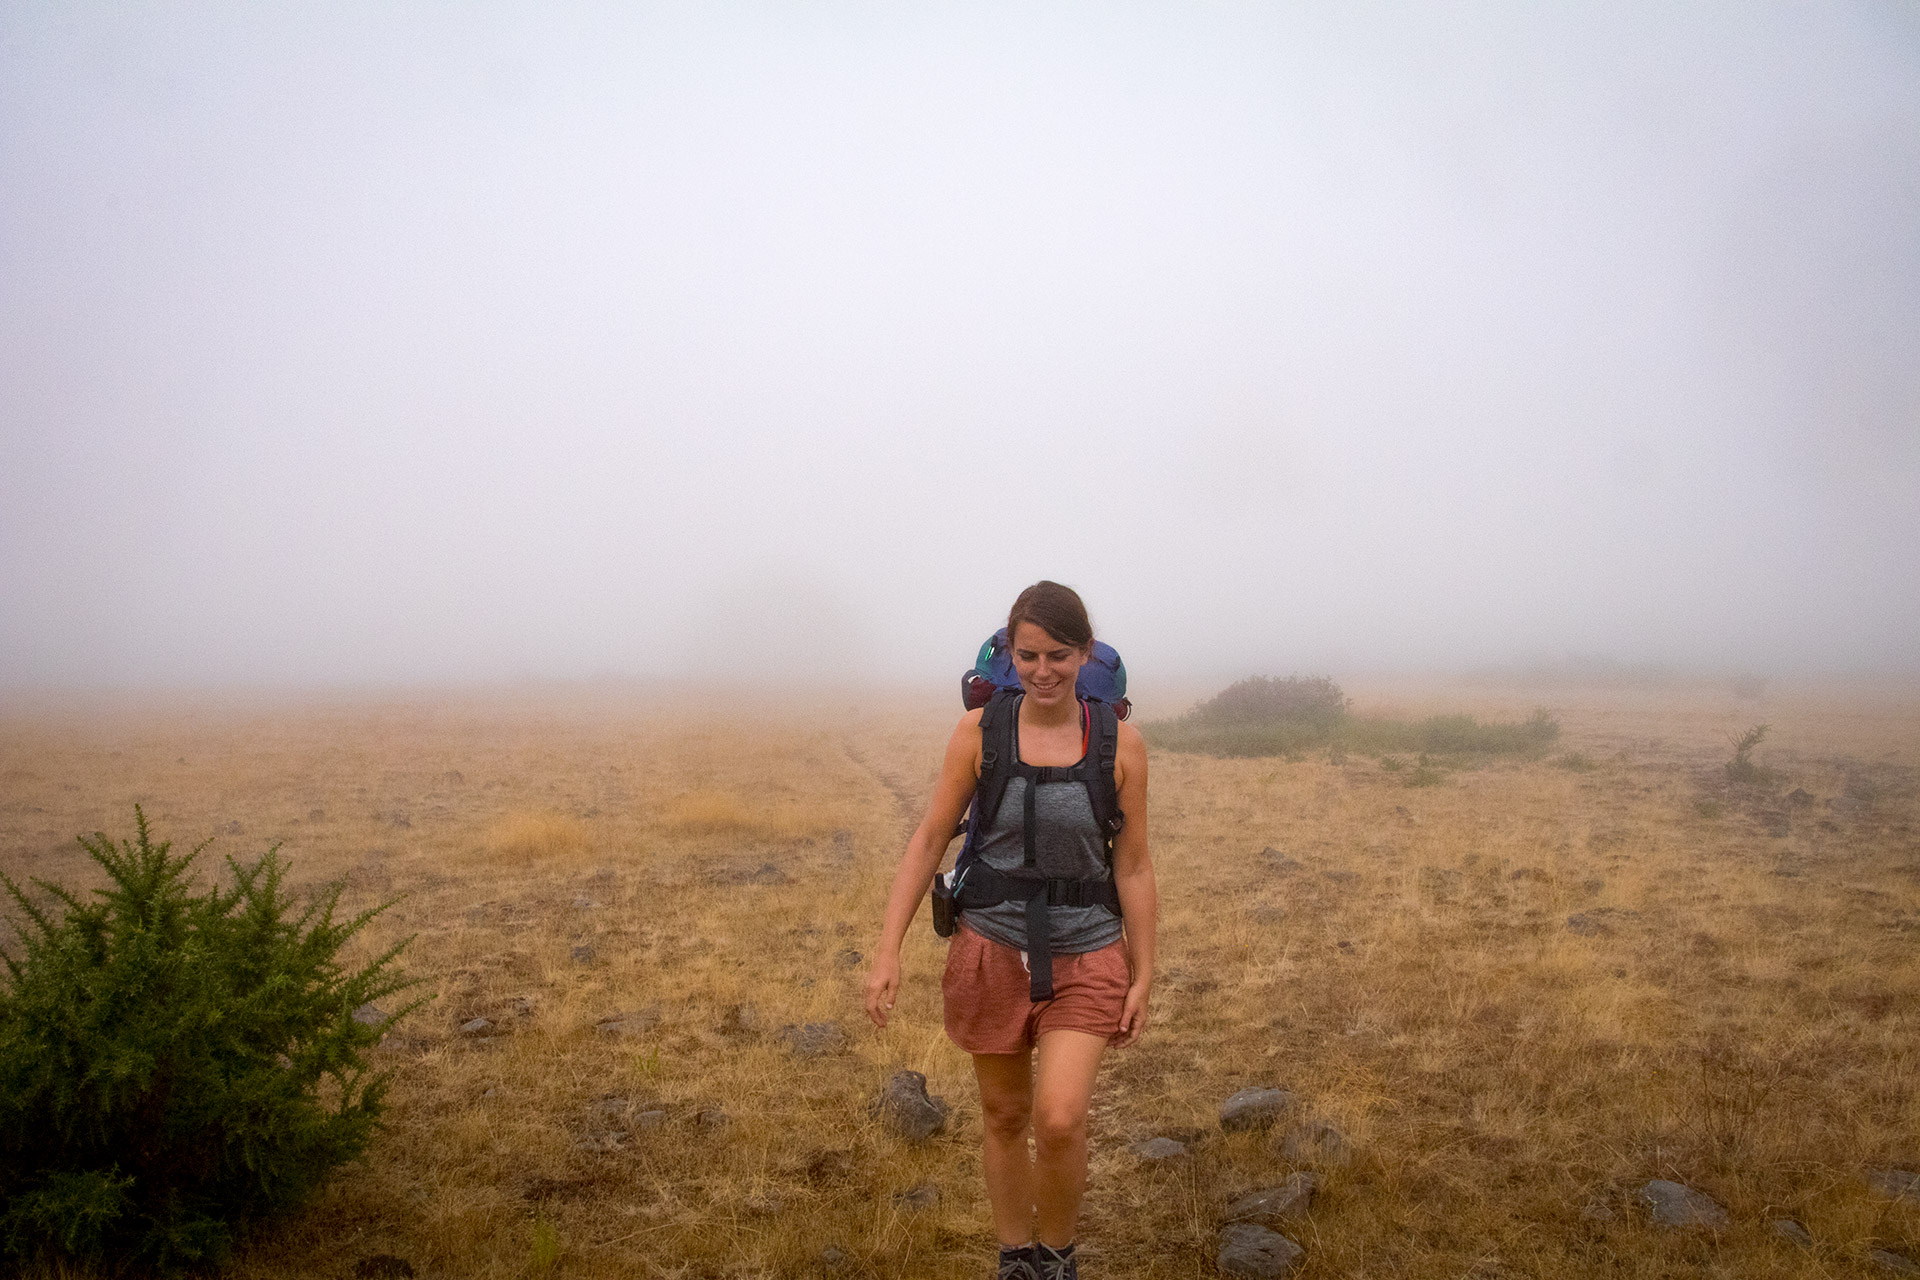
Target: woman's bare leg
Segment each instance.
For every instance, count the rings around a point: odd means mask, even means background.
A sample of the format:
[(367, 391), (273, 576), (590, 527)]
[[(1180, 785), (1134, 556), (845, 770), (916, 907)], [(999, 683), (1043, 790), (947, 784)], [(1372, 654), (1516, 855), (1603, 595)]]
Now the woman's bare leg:
[(982, 1102), (984, 1137), (983, 1167), (997, 1235), (1002, 1246), (1019, 1247), (1029, 1243), (1034, 1210), (1034, 1170), (1027, 1143), (1033, 1115), (1033, 1080), (1030, 1054), (1025, 1052), (1004, 1055), (974, 1054), (973, 1059)]
[(1037, 1047), (1037, 1067), (1032, 1088), (1031, 1119), (1037, 1156), (1032, 1176), (1038, 1240), (1058, 1250), (1073, 1241), (1086, 1182), (1087, 1162), (1087, 1117), (1096, 1075), (1107, 1041), (1106, 1036), (1059, 1029), (1040, 1036)]

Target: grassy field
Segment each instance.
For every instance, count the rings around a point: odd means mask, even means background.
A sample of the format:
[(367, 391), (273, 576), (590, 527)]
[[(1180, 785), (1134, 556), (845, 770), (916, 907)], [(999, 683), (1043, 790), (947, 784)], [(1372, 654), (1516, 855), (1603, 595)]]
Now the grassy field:
[[(1544, 702), (1563, 725), (1553, 757), (1411, 773), (1368, 758), (1228, 759), (1156, 753), (1151, 831), (1163, 908), (1155, 1024), (1140, 1047), (1111, 1058), (1093, 1109), (1092, 1180), (1082, 1234), (1089, 1276), (1210, 1276), (1222, 1205), (1292, 1169), (1269, 1134), (1220, 1134), (1215, 1107), (1238, 1087), (1281, 1084), (1349, 1140), (1298, 1238), (1310, 1277), (1833, 1276), (1874, 1274), (1871, 1248), (1920, 1255), (1920, 1206), (1874, 1196), (1868, 1170), (1920, 1167), (1920, 694), (1913, 689), (1776, 688), (1763, 702), (1704, 687), (1641, 692), (1427, 685), (1350, 685), (1360, 713), (1523, 718)], [(939, 1029), (940, 944), (921, 918), (910, 940), (903, 1002), (887, 1032), (866, 1025), (858, 999), (887, 881), (958, 709), (939, 702), (780, 708), (586, 689), (535, 694), (130, 708), (17, 702), (0, 717), (0, 869), (79, 882), (89, 870), (75, 833), (128, 834), (137, 800), (165, 838), (247, 856), (281, 840), (299, 882), (348, 878), (347, 906), (402, 897), (363, 940), (368, 949), (417, 934), (404, 962), (437, 996), (378, 1051), (396, 1073), (386, 1134), (306, 1214), (258, 1233), (231, 1268), (241, 1277), (350, 1277), (378, 1254), (405, 1259), (420, 1276), (983, 1276), (991, 1253), (970, 1068)], [(916, 1148), (887, 1135), (867, 1111), (880, 1083), (900, 1066), (921, 1070), (957, 1114), (948, 1134)], [(1656, 1230), (1631, 1200), (1652, 1177), (1688, 1182), (1728, 1207), (1732, 1225), (1719, 1235)], [(1726, 783), (1729, 737), (1762, 720), (1773, 727), (1755, 756), (1779, 781), (1751, 792)], [(1129, 1145), (1158, 1134), (1192, 1141), (1187, 1160), (1149, 1165)], [(845, 1040), (805, 1057), (781, 1028), (832, 1022)], [(1780, 1215), (1804, 1222), (1816, 1244), (1802, 1251), (1769, 1232)], [(482, 1016), (493, 1034), (457, 1033)]]

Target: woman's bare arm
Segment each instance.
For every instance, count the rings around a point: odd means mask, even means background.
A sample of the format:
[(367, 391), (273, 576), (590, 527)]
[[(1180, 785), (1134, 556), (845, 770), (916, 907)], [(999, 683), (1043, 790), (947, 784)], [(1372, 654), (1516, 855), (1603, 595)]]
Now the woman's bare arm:
[(1147, 814), (1147, 756), (1144, 741), (1135, 727), (1123, 722), (1118, 725), (1116, 783), (1125, 823), (1114, 844), (1114, 880), (1121, 902), (1131, 981), (1118, 1030), (1124, 1034), (1123, 1045), (1135, 1043), (1146, 1027), (1153, 974), (1157, 916), (1157, 888), (1148, 847)]
[(968, 711), (952, 733), (930, 803), (899, 864), (890, 891), (866, 993), (867, 1012), (876, 1025), (884, 1027), (898, 991), (900, 979), (900, 950), (906, 933), (977, 786), (981, 745), (980, 710)]

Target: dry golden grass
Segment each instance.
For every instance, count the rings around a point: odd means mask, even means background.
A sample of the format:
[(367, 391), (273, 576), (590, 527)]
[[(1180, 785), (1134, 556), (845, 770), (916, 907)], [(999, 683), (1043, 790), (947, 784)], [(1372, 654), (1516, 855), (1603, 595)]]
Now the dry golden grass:
[[(1090, 1276), (1209, 1276), (1221, 1205), (1290, 1168), (1267, 1135), (1220, 1135), (1213, 1110), (1236, 1087), (1280, 1083), (1353, 1142), (1302, 1230), (1309, 1276), (1828, 1276), (1866, 1273), (1871, 1246), (1920, 1254), (1920, 1210), (1869, 1195), (1865, 1169), (1920, 1163), (1920, 864), (1912, 767), (1920, 757), (1920, 702), (1910, 690), (1783, 692), (1756, 706), (1710, 690), (1549, 695), (1428, 685), (1355, 690), (1367, 710), (1509, 715), (1549, 701), (1590, 772), (1530, 761), (1456, 772), (1422, 788), (1375, 764), (1155, 757), (1153, 839), (1162, 888), (1162, 978), (1148, 1040), (1111, 1060), (1094, 1106), (1092, 1179), (1083, 1234)], [(139, 800), (163, 837), (246, 855), (277, 839), (306, 883), (346, 876), (349, 906), (401, 897), (363, 941), (368, 949), (414, 934), (406, 962), (438, 995), (378, 1052), (396, 1074), (387, 1133), (302, 1216), (261, 1232), (232, 1268), (244, 1277), (349, 1276), (355, 1261), (384, 1251), (441, 1276), (819, 1276), (827, 1245), (847, 1254), (841, 1275), (984, 1275), (990, 1250), (969, 1064), (939, 1030), (939, 943), (921, 921), (909, 940), (905, 997), (887, 1032), (866, 1027), (858, 994), (886, 883), (955, 713), (939, 703), (867, 710), (721, 712), (638, 698), (545, 699), (124, 711), (41, 706), (0, 716), (0, 868), (86, 881), (75, 832), (123, 833)], [(957, 1108), (952, 1132), (920, 1148), (893, 1141), (867, 1115), (868, 1100), (897, 1066), (920, 1069)], [(1728, 1206), (1734, 1226), (1718, 1238), (1658, 1233), (1628, 1203), (1632, 1188), (1657, 1175), (1689, 1182)], [(1759, 756), (1813, 796), (1808, 806), (1728, 791), (1715, 774), (1729, 735), (1763, 719), (1775, 726)], [(829, 1019), (849, 1033), (844, 1051), (808, 1060), (791, 1054), (779, 1028)], [(1176, 1168), (1142, 1166), (1127, 1144), (1182, 1129), (1204, 1136)], [(1803, 1220), (1819, 1243), (1806, 1254), (1774, 1241), (1765, 1222), (1779, 1213)], [(938, 1206), (914, 1212), (893, 1197), (924, 1182), (941, 1188)], [(503, 1034), (465, 1041), (454, 1028), (481, 1014)], [(595, 1029), (623, 1012), (634, 1035)]]
[(517, 811), (506, 815), (494, 823), (487, 833), (485, 844), (488, 853), (494, 857), (517, 862), (539, 859), (578, 858), (590, 849), (589, 833), (584, 823), (567, 815), (551, 812)]

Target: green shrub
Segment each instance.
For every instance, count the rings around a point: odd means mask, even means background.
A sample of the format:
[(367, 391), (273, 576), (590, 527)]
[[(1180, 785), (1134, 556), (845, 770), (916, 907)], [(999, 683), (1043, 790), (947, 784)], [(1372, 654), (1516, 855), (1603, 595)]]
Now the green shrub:
[(1558, 738), (1560, 725), (1545, 708), (1537, 709), (1528, 720), (1511, 723), (1483, 723), (1468, 714), (1439, 715), (1412, 722), (1352, 715), (1341, 688), (1327, 677), (1252, 678), (1240, 681), (1179, 717), (1142, 726), (1151, 744), (1168, 750), (1232, 757), (1301, 757), (1310, 749), (1329, 748), (1343, 760), (1347, 751), (1379, 756), (1394, 752), (1426, 753), (1438, 756), (1537, 754)]
[(248, 867), (227, 858), (233, 886), (195, 894), (187, 876), (202, 847), (181, 858), (153, 839), (144, 813), (136, 807), (137, 839), (116, 845), (102, 833), (80, 842), (109, 879), (89, 900), (44, 880), (34, 882), (52, 898), (40, 906), (9, 878), (0, 877), (25, 919), (15, 920), (20, 954), (0, 954), (9, 976), (0, 991), (0, 1255), (18, 1264), (72, 1262), (120, 1271), (169, 1271), (216, 1262), (247, 1221), (299, 1204), (339, 1164), (360, 1154), (377, 1123), (387, 1076), (369, 1073), (362, 1057), (400, 1014), (354, 1017), (364, 1005), (413, 985), (392, 967), (405, 941), (356, 968), (341, 965), (340, 950), (388, 903), (340, 922), (335, 915), (342, 884), (328, 886), (296, 913), (276, 846)]
[(1724, 766), (1725, 774), (1729, 782), (1738, 785), (1764, 786), (1773, 780), (1774, 773), (1751, 760), (1751, 753), (1764, 738), (1770, 727), (1765, 723), (1753, 727), (1732, 742), (1734, 753), (1732, 757)]

